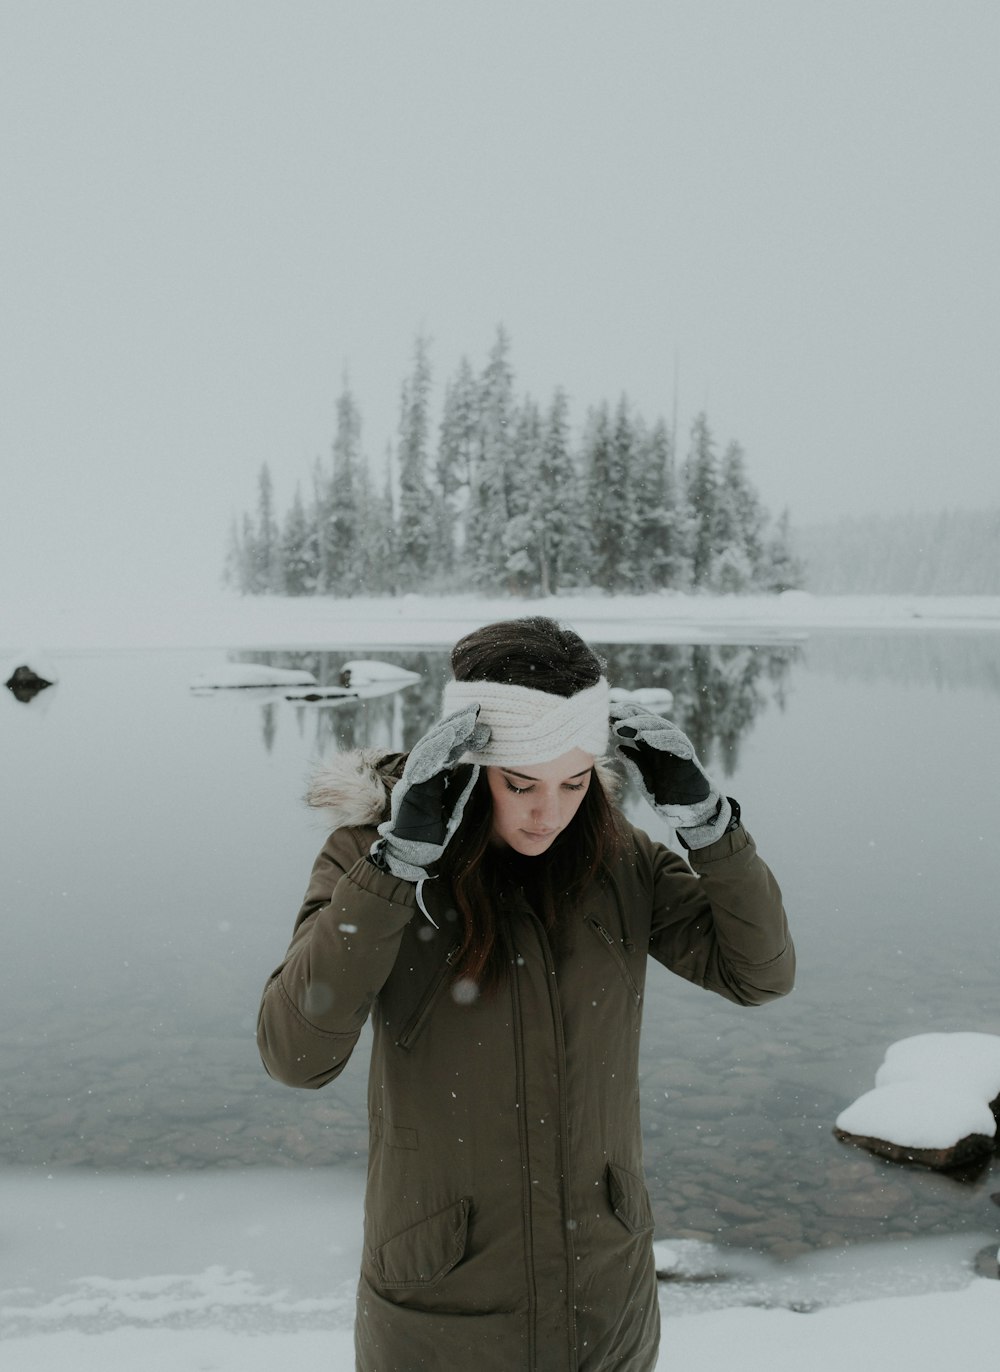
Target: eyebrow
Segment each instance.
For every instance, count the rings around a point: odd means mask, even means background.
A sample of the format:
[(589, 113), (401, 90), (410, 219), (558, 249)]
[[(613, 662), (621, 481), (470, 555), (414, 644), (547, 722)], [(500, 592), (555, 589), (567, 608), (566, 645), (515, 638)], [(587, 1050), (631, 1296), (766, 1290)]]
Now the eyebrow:
[[(500, 768), (505, 773), (523, 779), (533, 781), (539, 780), (539, 778), (507, 768)], [(572, 780), (577, 777), (585, 775), (594, 769), (588, 767), (568, 777), (567, 780)]]

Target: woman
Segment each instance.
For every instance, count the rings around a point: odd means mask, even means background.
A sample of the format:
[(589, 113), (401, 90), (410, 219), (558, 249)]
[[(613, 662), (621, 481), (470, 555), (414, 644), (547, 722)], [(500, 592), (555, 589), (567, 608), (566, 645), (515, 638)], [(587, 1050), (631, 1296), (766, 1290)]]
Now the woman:
[[(650, 1204), (643, 1179), (637, 1064), (647, 958), (742, 1005), (762, 1004), (792, 988), (794, 958), (778, 888), (740, 821), (738, 805), (716, 791), (680, 730), (636, 705), (610, 705), (601, 662), (577, 635), (544, 618), (489, 624), (456, 644), (442, 718), (404, 758), (356, 753), (339, 757), (312, 801), (334, 806), (336, 826), (317, 861), (288, 954), (265, 988), (257, 1039), (270, 1075), (293, 1086), (321, 1087), (341, 1073), (370, 1013), (374, 1037), (369, 1083), (370, 1153), (355, 1340), (359, 1372), (473, 1369), (478, 1372), (649, 1372), (656, 1364), (659, 1329)], [(691, 864), (628, 823), (610, 800), (609, 746), (689, 849)]]

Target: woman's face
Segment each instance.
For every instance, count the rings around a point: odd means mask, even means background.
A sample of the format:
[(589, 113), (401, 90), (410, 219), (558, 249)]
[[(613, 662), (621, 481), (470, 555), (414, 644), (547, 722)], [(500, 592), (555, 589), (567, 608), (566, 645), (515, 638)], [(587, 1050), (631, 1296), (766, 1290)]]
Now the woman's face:
[(486, 771), (493, 807), (492, 841), (504, 845), (525, 856), (537, 856), (546, 851), (573, 819), (591, 782), (594, 756), (576, 748), (543, 765), (520, 764), (515, 768), (488, 766)]

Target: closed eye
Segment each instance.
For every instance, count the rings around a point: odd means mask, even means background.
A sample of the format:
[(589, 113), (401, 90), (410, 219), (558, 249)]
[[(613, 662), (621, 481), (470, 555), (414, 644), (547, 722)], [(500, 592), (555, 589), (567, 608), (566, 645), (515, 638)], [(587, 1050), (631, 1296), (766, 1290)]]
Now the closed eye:
[[(534, 789), (533, 786), (519, 787), (515, 786), (505, 775), (503, 779), (508, 790), (513, 793), (519, 795), (529, 793)], [(586, 783), (582, 781), (578, 783), (563, 783), (563, 788), (572, 791), (579, 791), (583, 789)]]
[(506, 786), (509, 791), (515, 794), (520, 795), (528, 793), (533, 789), (531, 786), (525, 787), (517, 787), (505, 776), (503, 777)]

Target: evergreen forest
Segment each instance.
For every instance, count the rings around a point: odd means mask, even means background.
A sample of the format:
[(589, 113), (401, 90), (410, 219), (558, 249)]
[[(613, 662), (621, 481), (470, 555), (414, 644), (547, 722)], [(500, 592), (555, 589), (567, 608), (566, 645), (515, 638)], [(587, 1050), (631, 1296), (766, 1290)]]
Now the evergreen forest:
[(720, 453), (704, 412), (695, 418), (681, 459), (673, 432), (661, 418), (649, 425), (623, 397), (612, 407), (606, 400), (590, 407), (577, 438), (573, 436), (567, 395), (558, 388), (547, 403), (516, 395), (508, 335), (501, 326), (480, 373), (464, 358), (446, 386), (435, 434), (432, 423), (432, 372), (428, 339), (416, 338), (411, 369), (401, 388), (397, 442), (389, 447), (379, 479), (362, 445), (362, 417), (347, 380), (341, 389), (329, 462), (315, 461), (306, 495), (299, 486), (284, 513), (277, 509), (269, 464), (259, 471), (256, 507), (231, 524), (224, 574), (226, 583), (245, 594), (358, 596), (466, 591), (536, 597), (592, 589), (609, 593), (704, 590), (718, 593), (779, 592), (802, 584), (802, 567), (794, 554), (787, 511), (774, 520), (755, 491), (740, 444), (732, 440)]

